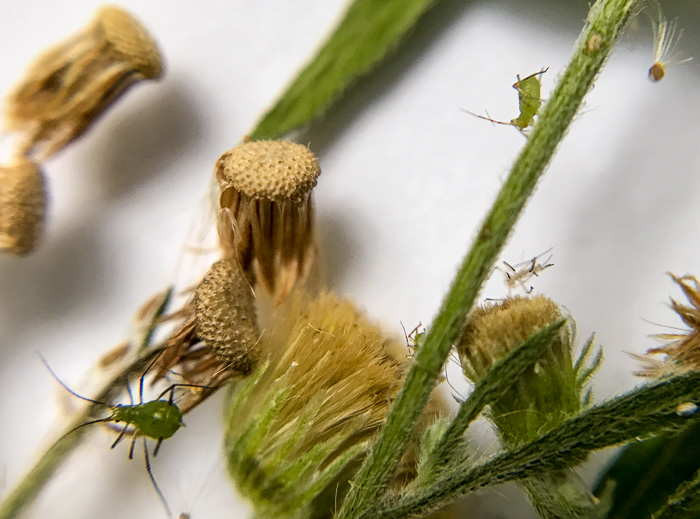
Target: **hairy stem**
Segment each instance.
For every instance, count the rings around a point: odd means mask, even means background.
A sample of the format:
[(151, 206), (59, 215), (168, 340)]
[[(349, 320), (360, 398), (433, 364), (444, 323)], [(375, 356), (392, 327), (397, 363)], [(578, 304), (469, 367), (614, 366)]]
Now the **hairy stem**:
[(528, 199), (566, 132), (584, 97), (592, 85), (630, 16), (637, 7), (638, 0), (598, 0), (590, 10), (588, 21), (579, 39), (573, 58), (539, 117), (531, 135), (516, 161), (459, 270), (437, 316), (430, 327), (423, 345), (418, 349), (402, 389), (386, 420), (380, 436), (359, 471), (338, 517), (344, 519), (357, 517), (370, 508), (382, 494), (387, 481), (394, 472), (407, 442), (411, 436), (459, 330)]

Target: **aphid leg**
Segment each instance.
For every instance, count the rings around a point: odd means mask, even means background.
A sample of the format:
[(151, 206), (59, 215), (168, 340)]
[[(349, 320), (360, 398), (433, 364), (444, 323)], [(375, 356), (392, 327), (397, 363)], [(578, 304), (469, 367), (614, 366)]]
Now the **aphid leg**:
[(130, 403), (133, 407), (134, 404), (134, 401), (132, 393), (128, 380), (126, 380), (125, 384), (128, 395), (129, 395)]
[(174, 393), (174, 389), (181, 387), (197, 388), (204, 389), (217, 389), (219, 386), (210, 386), (198, 384), (193, 384), (177, 383), (173, 384), (162, 392), (160, 394), (155, 400), (159, 400), (168, 393), (170, 392), (169, 403), (173, 405)]
[(126, 424), (122, 430), (120, 432), (118, 436), (111, 446), (111, 449), (113, 449), (121, 442), (125, 435), (128, 429), (128, 424)]
[[(516, 269), (507, 262), (505, 261), (503, 261), (503, 264), (507, 266), (512, 272), (516, 272)], [(506, 272), (506, 274), (508, 277), (509, 280), (510, 278), (510, 276), (508, 272)]]
[(144, 436), (143, 440), (144, 450), (144, 455), (147, 472), (152, 483), (166, 511), (168, 518), (172, 519), (172, 513), (168, 504), (154, 477), (151, 466), (150, 459), (148, 452), (148, 447), (146, 438)]
[[(133, 434), (128, 457), (130, 460), (133, 459), (134, 450), (135, 446), (136, 438), (136, 431), (137, 433), (136, 429)], [(144, 438), (144, 443), (145, 441), (145, 436)]]
[(154, 458), (157, 454), (163, 441), (163, 438), (159, 438), (157, 441), (156, 445), (153, 452), (153, 453)]
[(494, 124), (513, 126), (514, 125), (510, 122), (505, 122), (492, 119), (488, 113), (487, 111), (487, 116), (483, 116), (462, 108), (461, 110), (471, 115), (481, 119), (489, 121)]
[[(531, 265), (528, 272), (533, 273), (534, 269), (535, 269), (536, 263), (537, 258), (535, 257), (536, 258), (532, 258)], [(535, 272), (534, 275), (537, 275)]]

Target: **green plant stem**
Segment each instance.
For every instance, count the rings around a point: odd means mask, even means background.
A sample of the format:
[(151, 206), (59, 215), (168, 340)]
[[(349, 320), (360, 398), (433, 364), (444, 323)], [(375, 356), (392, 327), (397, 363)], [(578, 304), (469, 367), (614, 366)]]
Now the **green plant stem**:
[[(388, 415), (380, 436), (359, 470), (338, 517), (342, 519), (355, 518), (371, 507), (383, 492), (387, 482), (393, 473), (434, 386), (452, 345), (497, 257), (507, 239), (538, 180), (551, 160), (558, 145), (637, 4), (638, 0), (598, 0), (589, 13), (588, 22), (582, 33), (571, 61), (541, 113), (532, 133), (520, 154), (459, 270), (437, 316), (428, 331), (426, 339), (417, 352), (402, 389)], [(592, 51), (586, 43), (594, 34), (599, 43)]]
[(691, 418), (681, 416), (677, 412), (677, 406), (682, 402), (700, 400), (700, 372), (692, 372), (652, 385), (645, 386), (628, 394), (592, 408), (564, 422), (558, 427), (538, 439), (501, 454), (481, 465), (475, 467), (465, 466), (447, 469), (438, 482), (425, 489), (418, 489), (396, 501), (388, 500), (378, 504), (360, 517), (364, 519), (379, 517), (386, 519), (420, 516), (437, 509), (460, 497), (488, 486), (550, 473), (576, 464), (583, 460), (590, 451), (630, 441), (636, 438), (666, 430), (685, 426)]

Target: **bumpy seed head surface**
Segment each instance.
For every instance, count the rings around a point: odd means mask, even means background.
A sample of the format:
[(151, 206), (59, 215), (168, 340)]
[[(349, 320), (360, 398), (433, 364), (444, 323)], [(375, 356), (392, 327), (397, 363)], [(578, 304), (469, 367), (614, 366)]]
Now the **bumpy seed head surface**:
[(258, 141), (244, 143), (223, 154), (216, 163), (218, 181), (231, 185), (237, 190), (252, 198), (263, 198), (275, 201), (287, 201), (300, 202), (307, 198), (317, 181), (321, 169), (316, 157), (306, 146), (286, 141)]
[(96, 14), (95, 23), (96, 29), (102, 33), (105, 39), (122, 59), (131, 65), (146, 78), (154, 79), (160, 76), (163, 70), (161, 56), (156, 44), (143, 25), (130, 14), (116, 6), (103, 6)]
[(211, 347), (218, 360), (234, 369), (247, 372), (253, 369), (259, 357), (258, 353), (255, 349), (259, 337), (256, 320), (253, 294), (249, 284), (237, 265), (227, 260), (221, 260), (214, 264), (200, 283), (195, 293), (195, 316), (198, 336)]
[(20, 255), (25, 255), (32, 251), (39, 240), (42, 233), (46, 201), (44, 177), (37, 164), (25, 158), (22, 158), (10, 166), (0, 166), (0, 251)]

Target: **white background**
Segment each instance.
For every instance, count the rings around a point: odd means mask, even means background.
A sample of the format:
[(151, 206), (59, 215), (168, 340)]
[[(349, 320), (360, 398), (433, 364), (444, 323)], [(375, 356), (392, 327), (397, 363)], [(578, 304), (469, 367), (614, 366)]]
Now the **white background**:
[[(122, 2), (153, 32), (165, 56), (167, 69), (163, 81), (135, 86), (85, 137), (45, 165), (51, 194), (47, 233), (38, 251), (26, 259), (0, 257), (0, 482), (7, 491), (25, 470), (58, 421), (57, 397), (65, 397), (37, 358), (40, 351), (65, 382), (79, 390), (81, 377), (99, 356), (121, 340), (138, 304), (171, 281), (192, 237), (192, 222), (206, 210), (205, 195), (215, 159), (240, 140), (320, 43), (344, 8), (344, 1), (133, 1)], [(351, 89), (341, 105), (302, 136), (319, 156), (323, 171), (316, 193), (319, 229), (331, 287), (349, 296), (394, 334), (431, 320), (459, 262), (524, 140), (517, 131), (468, 116), (461, 107), (506, 121), (517, 115), (516, 74), (527, 75), (549, 65), (542, 84), (545, 98), (564, 67), (587, 11), (587, 1), (536, 0), (441, 1), (400, 51), (366, 81)], [(670, 325), (680, 323), (667, 307), (668, 295), (682, 296), (664, 272), (699, 273), (700, 177), (698, 68), (692, 65), (673, 68), (659, 85), (647, 81), (646, 72), (651, 63), (651, 30), (643, 15), (630, 27), (599, 80), (517, 226), (501, 258), (515, 264), (554, 247), (553, 264), (533, 285), (572, 311), (583, 338), (595, 331), (607, 357), (594, 383), (601, 399), (634, 387), (636, 363), (623, 352), (642, 352), (658, 343), (647, 335), (665, 330), (642, 319)], [(47, 488), (27, 517), (113, 518), (165, 516), (138, 455), (129, 463), (125, 445), (110, 452), (108, 435), (94, 433)], [(194, 519), (249, 517), (250, 509), (235, 498), (218, 451), (221, 438), (220, 401), (214, 400), (186, 417), (188, 426), (163, 445), (153, 469), (174, 513), (189, 511)], [(0, 0), (0, 92), (7, 92), (34, 55), (89, 21), (98, 1), (61, 2)], [(534, 518), (513, 486), (472, 498), (470, 518)], [(679, 15), (686, 32), (678, 56), (698, 55), (699, 11), (693, 2), (667, 2), (669, 16)], [(497, 272), (482, 296), (499, 298), (507, 291)]]

